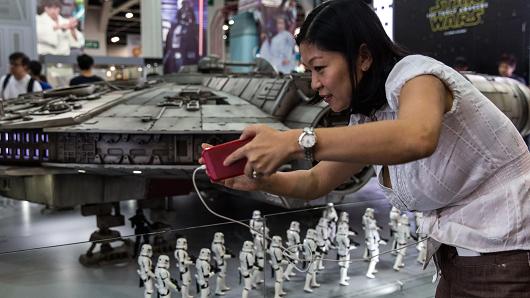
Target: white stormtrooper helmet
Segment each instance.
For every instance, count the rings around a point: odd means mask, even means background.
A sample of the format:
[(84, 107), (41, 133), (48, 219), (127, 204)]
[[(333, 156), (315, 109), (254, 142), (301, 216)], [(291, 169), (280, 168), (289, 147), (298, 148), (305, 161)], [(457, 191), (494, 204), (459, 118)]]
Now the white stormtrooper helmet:
[(188, 249), (187, 240), (186, 238), (178, 238), (176, 244), (176, 248), (178, 249), (182, 249), (186, 250)]
[(211, 259), (211, 254), (210, 249), (206, 248), (203, 248), (200, 250), (199, 259), (204, 260), (209, 262)]
[(249, 241), (244, 241), (242, 251), (247, 252), (253, 252), (254, 246), (253, 247), (253, 242)]
[(279, 236), (273, 236), (272, 239), (271, 246), (274, 247), (280, 247), (282, 243), (282, 238)]
[(297, 231), (295, 232), (300, 232), (300, 225), (298, 221), (292, 221), (290, 225), (290, 230)]
[(224, 234), (221, 232), (216, 232), (214, 235), (214, 242), (216, 243), (220, 243), (224, 244)]
[(261, 216), (261, 211), (259, 210), (254, 210), (253, 213), (252, 218), (255, 219), (259, 219), (263, 218)]
[(143, 244), (141, 248), (141, 255), (144, 256), (148, 257), (152, 257), (152, 246), (149, 244)]
[(315, 240), (317, 236), (317, 233), (315, 229), (308, 229), (306, 234), (306, 238), (309, 239)]
[(346, 212), (341, 212), (339, 216), (339, 221), (345, 222), (349, 222), (349, 214)]
[(168, 256), (166, 255), (160, 255), (158, 259), (157, 266), (157, 267), (162, 268), (170, 269), (170, 260)]
[(319, 220), (318, 225), (321, 226), (326, 226), (327, 228), (328, 224), (328, 220), (326, 218), (322, 217)]
[(407, 215), (408, 214), (403, 214), (402, 213), (401, 218), (400, 220), (401, 224), (405, 225), (409, 225), (409, 219)]
[(373, 218), (374, 216), (374, 212), (376, 211), (372, 208), (367, 208), (365, 212), (365, 214), (369, 215), (368, 216)]
[(328, 203), (326, 209), (324, 211), (324, 216), (327, 213), (329, 213), (333, 211), (334, 209), (334, 204), (332, 203)]
[(349, 227), (347, 223), (343, 222), (342, 222), (338, 225), (337, 234), (340, 234), (347, 235), (349, 231)]

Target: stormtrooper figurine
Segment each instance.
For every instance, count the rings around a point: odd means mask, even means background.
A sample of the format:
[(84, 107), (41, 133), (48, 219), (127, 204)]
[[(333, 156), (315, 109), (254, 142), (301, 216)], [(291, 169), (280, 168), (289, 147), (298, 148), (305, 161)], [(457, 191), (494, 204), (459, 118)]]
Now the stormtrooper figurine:
[[(369, 233), (371, 233), (368, 228), (368, 227), (372, 220), (375, 221), (374, 210), (375, 209), (370, 208), (366, 208), (365, 212), (362, 218), (362, 229), (364, 230), (365, 234), (365, 241), (368, 242)], [(366, 261), (370, 261), (370, 250), (367, 245), (363, 253), (363, 259)], [(374, 224), (377, 226), (375, 222)]]
[(196, 272), (197, 270), (196, 279), (200, 294), (200, 298), (206, 298), (210, 295), (209, 282), (209, 278), (215, 274), (211, 271), (210, 262), (211, 258), (211, 254), (210, 250), (206, 248), (202, 248), (200, 251), (199, 258), (196, 262)]
[(304, 251), (304, 257), (305, 261), (309, 262), (309, 266), (307, 270), (306, 278), (305, 282), (304, 291), (311, 293), (313, 292), (312, 287), (321, 287), (316, 281), (316, 277), (317, 269), (319, 262), (321, 258), (321, 253), (318, 248), (316, 241), (317, 233), (315, 229), (308, 229), (306, 236), (303, 243)]
[(296, 221), (292, 221), (289, 228), (286, 233), (287, 235), (287, 248), (289, 252), (289, 257), (290, 261), (285, 270), (284, 275), (285, 280), (289, 281), (291, 276), (297, 275), (293, 271), (293, 269), (298, 262), (299, 256), (299, 252), (301, 247), (300, 244), (300, 224)]
[(267, 241), (269, 230), (267, 227), (262, 227), (259, 233), (256, 233), (254, 240), (254, 244), (257, 270), (254, 270), (252, 278), (252, 287), (257, 287), (257, 284), (260, 284), (264, 282), (264, 264), (265, 252), (267, 245), (268, 247)]
[(415, 212), (415, 217), (416, 229), (418, 237), (417, 236), (418, 244), (416, 245), (416, 249), (417, 249), (419, 253), (418, 254), (417, 261), (423, 265), (426, 261), (427, 253), (426, 247), (427, 247), (425, 239), (427, 238), (427, 235), (423, 233), (420, 233), (420, 227), (422, 223), (423, 217), (423, 213), (421, 212)]
[(239, 255), (240, 265), (239, 270), (244, 281), (244, 286), (242, 294), (242, 298), (248, 298), (249, 292), (251, 289), (252, 282), (251, 278), (253, 273), (255, 269), (255, 264), (254, 247), (253, 242), (249, 241), (244, 241), (242, 250)]
[(275, 279), (275, 293), (274, 298), (279, 298), (286, 294), (283, 290), (283, 282), (284, 274), (282, 265), (288, 264), (288, 262), (283, 259), (283, 249), (281, 248), (282, 240), (281, 236), (273, 236), (270, 248), (268, 252), (271, 258), (270, 263), (274, 271)]
[(389, 219), (390, 235), (392, 239), (392, 247), (391, 245), (392, 252), (391, 252), (393, 255), (397, 255), (397, 228), (400, 218), (401, 214), (400, 210), (393, 206), (391, 210), (389, 215)]
[(409, 220), (407, 215), (403, 214), (400, 218), (397, 228), (397, 249), (398, 253), (393, 267), (394, 270), (398, 271), (404, 266), (403, 259), (406, 253), (406, 249), (407, 241), (411, 238)]
[(171, 290), (179, 292), (178, 285), (175, 280), (171, 279), (169, 270), (170, 266), (170, 258), (166, 255), (160, 255), (158, 259), (157, 265), (155, 270), (156, 282), (156, 287), (158, 291), (158, 297), (164, 297), (171, 298)]
[(139, 268), (137, 272), (140, 277), (142, 283), (145, 288), (144, 293), (144, 298), (151, 298), (153, 291), (153, 278), (155, 278), (155, 274), (152, 271), (152, 259), (151, 261), (152, 253), (152, 248), (150, 244), (143, 244), (141, 248), (141, 252), (138, 258), (138, 264)]
[(226, 284), (225, 277), (226, 279), (227, 266), (226, 259), (232, 258), (232, 255), (230, 253), (226, 253), (226, 248), (224, 244), (224, 234), (220, 232), (216, 232), (214, 235), (214, 239), (211, 246), (211, 252), (212, 250), (214, 260), (216, 264), (217, 271), (217, 278), (215, 294), (220, 296), (225, 295), (225, 291), (231, 290)]
[(419, 241), (416, 247), (417, 247), (418, 253), (417, 262), (418, 262), (423, 265), (425, 265), (426, 260), (427, 256), (427, 247), (426, 243), (425, 238), (421, 238), (420, 239), (421, 235), (418, 240)]
[(323, 213), (323, 217), (328, 221), (328, 233), (330, 241), (334, 241), (336, 237), (337, 229), (338, 216), (333, 203), (328, 203), (326, 208)]
[(175, 258), (177, 262), (177, 266), (179, 270), (182, 284), (181, 292), (183, 298), (193, 298), (189, 293), (191, 282), (191, 274), (189, 266), (194, 264), (193, 260), (190, 257), (187, 251), (188, 247), (186, 238), (178, 238), (176, 244), (176, 249), (174, 253)]
[(370, 262), (368, 270), (366, 274), (367, 278), (374, 278), (376, 277), (372, 274), (378, 271), (374, 268), (379, 261), (379, 244), (386, 244), (386, 242), (380, 239), (380, 236), (378, 231), (380, 228), (378, 227), (374, 218), (367, 217), (365, 224), (365, 235), (366, 247), (368, 251), (367, 253)]
[(336, 242), (338, 246), (338, 252), (340, 272), (340, 280), (339, 284), (345, 286), (349, 285), (348, 280), (350, 279), (347, 275), (348, 270), (350, 263), (350, 250), (356, 249), (356, 246), (350, 244), (349, 234), (350, 236), (349, 227), (346, 223), (342, 222), (338, 227), (336, 238)]
[[(330, 243), (328, 231), (328, 223), (326, 218), (322, 217), (321, 217), (317, 226), (315, 230), (316, 230), (317, 234), (316, 241), (320, 251), (321, 251), (323, 256), (327, 255), (328, 250), (331, 243)], [(323, 264), (322, 258), (320, 258), (318, 265), (318, 270), (324, 270), (325, 268)]]
[(261, 215), (261, 211), (257, 210), (254, 210), (253, 213), (252, 218), (249, 223), (250, 228), (250, 232), (253, 238), (256, 236), (257, 232), (258, 231), (262, 228), (264, 224), (263, 222), (263, 218)]

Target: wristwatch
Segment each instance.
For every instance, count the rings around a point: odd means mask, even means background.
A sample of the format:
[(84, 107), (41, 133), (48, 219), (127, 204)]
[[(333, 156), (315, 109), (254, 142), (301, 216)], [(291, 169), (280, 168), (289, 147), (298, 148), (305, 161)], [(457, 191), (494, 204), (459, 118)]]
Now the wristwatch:
[(304, 150), (305, 158), (305, 159), (309, 161), (313, 161), (314, 159), (314, 148), (316, 144), (317, 140), (314, 128), (310, 127), (306, 127), (301, 134), (298, 139), (298, 141), (300, 148)]

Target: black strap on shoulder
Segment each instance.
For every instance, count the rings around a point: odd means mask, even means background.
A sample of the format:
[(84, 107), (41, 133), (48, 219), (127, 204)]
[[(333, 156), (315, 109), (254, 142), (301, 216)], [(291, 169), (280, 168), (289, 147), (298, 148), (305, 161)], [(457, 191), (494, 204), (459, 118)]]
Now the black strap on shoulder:
[(33, 78), (31, 78), (28, 83), (27, 88), (27, 93), (32, 93), (34, 89), (35, 79)]
[(11, 75), (10, 73), (6, 75), (2, 85), (2, 98), (4, 98), (4, 93), (7, 85), (10, 79)]
[(3, 90), (6, 88), (9, 81), (11, 77), (11, 74), (7, 74), (5, 77), (2, 87), (2, 91)]

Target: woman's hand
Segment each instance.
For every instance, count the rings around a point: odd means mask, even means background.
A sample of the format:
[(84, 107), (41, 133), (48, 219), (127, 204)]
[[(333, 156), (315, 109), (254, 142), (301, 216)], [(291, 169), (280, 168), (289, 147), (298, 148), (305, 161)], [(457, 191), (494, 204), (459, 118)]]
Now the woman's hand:
[(297, 131), (293, 130), (282, 132), (276, 130), (265, 125), (251, 125), (245, 129), (239, 139), (253, 138), (253, 140), (235, 151), (226, 158), (224, 162), (226, 166), (242, 158), (247, 158), (247, 162), (244, 171), (246, 176), (251, 178), (257, 174), (259, 176), (263, 175), (268, 176), (276, 172), (278, 168), (290, 160), (292, 155), (296, 153), (300, 149), (297, 140)]
[[(253, 191), (258, 190), (262, 179), (253, 179), (243, 175), (235, 177), (220, 181), (216, 182), (212, 181), (214, 183), (219, 184), (232, 189), (244, 191)], [(203, 150), (207, 148), (212, 147), (212, 145), (203, 143), (201, 146)], [(198, 162), (202, 165), (204, 163), (201, 157)]]

